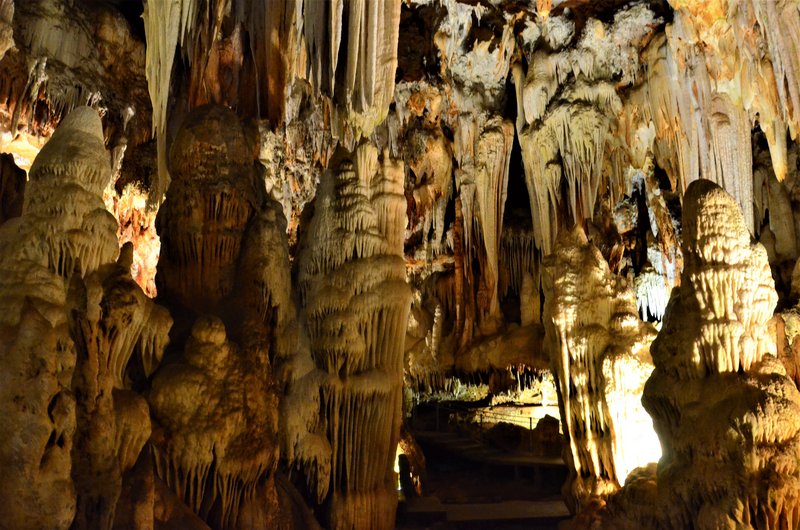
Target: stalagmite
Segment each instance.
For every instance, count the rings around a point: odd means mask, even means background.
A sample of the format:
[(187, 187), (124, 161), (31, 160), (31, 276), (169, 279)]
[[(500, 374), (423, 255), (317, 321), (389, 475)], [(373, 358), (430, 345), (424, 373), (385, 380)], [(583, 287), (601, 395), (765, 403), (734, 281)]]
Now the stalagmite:
[(243, 234), (253, 213), (255, 199), (252, 175), (252, 152), (239, 125), (231, 126), (232, 113), (220, 107), (202, 107), (188, 117), (173, 143), (170, 167), (173, 181), (166, 199), (168, 203), (158, 212), (157, 229), (161, 238), (162, 247), (156, 284), (160, 295), (195, 311), (213, 311), (219, 309), (221, 301), (232, 293)]
[[(798, 528), (800, 332), (800, 146), (800, 11), (796, 0), (207, 0), (0, 0), (0, 472), (0, 528), (199, 529), (389, 529), (397, 513), (413, 515), (432, 493), (448, 505), (433, 452), (431, 490), (410, 488), (399, 435), (427, 429), (427, 400), (474, 400), (468, 407), (504, 406), (517, 426), (483, 425), (479, 443), (527, 452), (563, 446), (564, 458), (545, 474), (569, 474), (563, 497), (576, 517), (567, 527), (626, 529)], [(479, 486), (497, 497), (540, 495), (544, 488), (504, 488), (505, 472), (485, 474)], [(452, 475), (444, 486), (466, 497), (473, 487)], [(395, 461), (409, 496), (399, 513)], [(449, 411), (436, 421), (460, 429), (461, 414)], [(542, 407), (560, 417), (533, 429)]]
[[(182, 349), (154, 374), (149, 399), (154, 419), (152, 444), (157, 476), (200, 517), (216, 528), (236, 528), (257, 523), (277, 527), (288, 516), (280, 509), (263, 509), (277, 497), (276, 476), (282, 447), (287, 464), (304, 468), (312, 488), (328, 476), (329, 447), (320, 441), (317, 422), (320, 372), (314, 370), (297, 319), (291, 288), (286, 227), (279, 204), (268, 197), (263, 181), (256, 180), (255, 151), (249, 143), (239, 120), (231, 110), (211, 105), (193, 109), (176, 135), (170, 155), (170, 169), (173, 180), (159, 213), (163, 254), (158, 266), (159, 296), (177, 318), (174, 336)], [(291, 417), (284, 408), (293, 405)]]
[(402, 257), (405, 200), (402, 195), (403, 168), (385, 152), (380, 159), (375, 146), (364, 143), (352, 154), (340, 152), (336, 169), (325, 174), (321, 183), (314, 216), (298, 260), (298, 278), (315, 363), (327, 374), (322, 384), (320, 410), (332, 450), (331, 489), (327, 504), (327, 519), (330, 529), (390, 528), (394, 524), (396, 501), (393, 465), (401, 418), (403, 342), (410, 301)]
[(192, 329), (192, 337), (187, 341), (183, 362), (166, 366), (156, 374), (149, 399), (155, 419), (164, 430), (157, 435), (156, 464), (157, 474), (196, 512), (206, 519), (214, 504), (218, 504), (217, 527), (235, 527), (241, 502), (251, 497), (259, 480), (266, 473), (271, 473), (277, 463), (276, 423), (275, 398), (267, 389), (253, 362), (241, 355), (228, 339), (224, 324), (218, 318), (206, 317), (197, 320)]
[(623, 279), (613, 275), (597, 249), (589, 244), (582, 229), (576, 228), (561, 235), (553, 255), (545, 259), (545, 341), (556, 382), (563, 428), (568, 444), (565, 454), (571, 475), (563, 490), (574, 511), (596, 499), (610, 495), (620, 487), (634, 468), (658, 459), (659, 447), (649, 419), (640, 403), (642, 388), (652, 369), (649, 346), (654, 336), (653, 328), (639, 320), (633, 293)]
[[(116, 224), (100, 199), (111, 171), (99, 117), (91, 108), (81, 107), (69, 114), (34, 162), (21, 218), (3, 225), (0, 267), (4, 272), (0, 291), (4, 308), (4, 327), (10, 338), (5, 362), (42, 362), (47, 368), (39, 371), (32, 389), (39, 390), (40, 404), (12, 399), (2, 401), (15, 406), (2, 414), (7, 421), (14, 422), (20, 413), (28, 416), (29, 431), (5, 437), (11, 444), (0, 449), (5, 469), (12, 471), (15, 479), (5, 482), (2, 494), (3, 520), (15, 528), (111, 528), (124, 472), (132, 467), (149, 435), (149, 414), (144, 398), (125, 389), (124, 374), (146, 325), (149, 329), (150, 355), (157, 364), (166, 343), (171, 319), (151, 303), (129, 276), (132, 247), (126, 246), (117, 265), (112, 262), (117, 253)], [(1, 386), (9, 392), (23, 392), (17, 385), (30, 386), (30, 382), (11, 378)], [(11, 424), (0, 431), (12, 433)], [(25, 338), (25, 334), (33, 330), (38, 334)]]
[(598, 528), (795, 528), (799, 519), (797, 499), (800, 494), (799, 437), (800, 394), (775, 355), (777, 347), (767, 328), (777, 299), (763, 246), (752, 244), (746, 222), (733, 197), (711, 182), (702, 179), (689, 186), (685, 195), (683, 249), (686, 262), (680, 288), (673, 291), (662, 330), (651, 347), (656, 368), (646, 385), (642, 403), (652, 416), (665, 453), (657, 469), (643, 470), (636, 481), (609, 500), (606, 507), (593, 515)]

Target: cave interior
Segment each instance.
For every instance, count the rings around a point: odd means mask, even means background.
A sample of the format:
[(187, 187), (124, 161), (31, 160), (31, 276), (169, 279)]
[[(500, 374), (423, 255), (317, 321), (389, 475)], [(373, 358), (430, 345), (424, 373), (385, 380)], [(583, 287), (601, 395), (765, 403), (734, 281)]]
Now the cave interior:
[(0, 0), (0, 530), (352, 530), (429, 529), (691, 530), (800, 530), (800, 0)]

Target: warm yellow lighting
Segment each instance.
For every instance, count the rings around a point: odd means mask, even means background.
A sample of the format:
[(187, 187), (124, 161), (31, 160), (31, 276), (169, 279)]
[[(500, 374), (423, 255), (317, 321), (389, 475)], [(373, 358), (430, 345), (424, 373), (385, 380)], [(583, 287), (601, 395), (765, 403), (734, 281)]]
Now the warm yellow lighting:
[(538, 15), (544, 20), (547, 19), (552, 8), (552, 0), (537, 0), (536, 2)]
[(13, 136), (10, 132), (0, 134), (0, 153), (8, 153), (12, 155), (17, 166), (27, 172), (30, 168), (34, 160), (46, 142), (48, 141), (49, 137), (39, 137), (22, 133)]
[(160, 253), (160, 238), (156, 232), (155, 225), (156, 209), (147, 209), (148, 193), (138, 186), (130, 184), (124, 188), (121, 195), (117, 195), (112, 181), (104, 192), (104, 200), (106, 207), (115, 217), (119, 223), (118, 236), (120, 246), (129, 241), (134, 244), (134, 259), (131, 271), (131, 275), (149, 297), (156, 297), (155, 279), (156, 270)]
[(405, 454), (402, 449), (399, 442), (396, 448), (396, 452), (394, 464), (394, 469), (396, 476), (397, 491), (400, 492), (402, 491), (402, 487), (400, 478), (400, 474), (399, 459), (400, 455)]
[(652, 424), (652, 419), (642, 405), (641, 398), (644, 384), (652, 373), (652, 365), (640, 363), (632, 357), (604, 365), (604, 376), (607, 382), (605, 398), (613, 425), (614, 436), (613, 452), (617, 478), (624, 485), (630, 472), (637, 468), (659, 460), (661, 456), (661, 446)]

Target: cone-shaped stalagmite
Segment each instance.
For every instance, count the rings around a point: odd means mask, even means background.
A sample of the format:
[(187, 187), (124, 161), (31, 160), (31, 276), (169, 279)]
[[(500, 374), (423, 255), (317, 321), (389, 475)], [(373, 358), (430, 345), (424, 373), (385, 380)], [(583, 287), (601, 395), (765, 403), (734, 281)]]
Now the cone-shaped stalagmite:
[(644, 389), (643, 404), (652, 417), (664, 451), (659, 467), (639, 470), (626, 487), (608, 502), (607, 507), (594, 515), (598, 528), (621, 529), (749, 528), (768, 529), (796, 528), (800, 521), (800, 393), (775, 356), (775, 341), (767, 327), (777, 300), (765, 250), (759, 243), (752, 244), (747, 224), (734, 198), (709, 180), (692, 182), (685, 195), (683, 246), (685, 264), (680, 287), (675, 289), (668, 305), (662, 329), (651, 348), (655, 369)]

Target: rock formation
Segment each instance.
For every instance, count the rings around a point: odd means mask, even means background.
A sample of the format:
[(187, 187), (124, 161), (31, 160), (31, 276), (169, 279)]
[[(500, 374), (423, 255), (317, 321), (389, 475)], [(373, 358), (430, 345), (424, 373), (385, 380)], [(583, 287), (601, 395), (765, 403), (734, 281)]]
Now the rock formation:
[(570, 469), (570, 478), (564, 487), (564, 493), (574, 510), (595, 498), (610, 495), (624, 484), (629, 472), (659, 458), (658, 444), (651, 423), (640, 402), (643, 387), (652, 370), (649, 347), (656, 330), (639, 320), (633, 292), (624, 280), (611, 273), (600, 252), (588, 242), (581, 228), (577, 227), (560, 235), (553, 254), (545, 260), (545, 339), (557, 388), (563, 428), (568, 444), (564, 455)]
[[(288, 279), (289, 264), (283, 224), (276, 219), (276, 205), (267, 198), (263, 183), (256, 180), (254, 148), (248, 142), (236, 115), (220, 106), (204, 106), (190, 113), (171, 146), (170, 165), (173, 180), (157, 220), (162, 240), (162, 252), (157, 279), (159, 296), (179, 318), (173, 336), (183, 351), (173, 351), (173, 361), (155, 373), (148, 398), (156, 421), (153, 442), (157, 474), (194, 512), (217, 528), (238, 528), (240, 512), (253, 502), (264, 503), (275, 496), (274, 476), (280, 458), (279, 406), (282, 382), (277, 368), (292, 359), (298, 331), (294, 326), (296, 316)], [(300, 409), (296, 412), (302, 419), (284, 432), (287, 439), (300, 437), (309, 420)], [(281, 512), (266, 514), (260, 524), (284, 524)], [(300, 446), (298, 458), (312, 462), (326, 453), (304, 452)], [(287, 368), (285, 384), (306, 375)]]
[(405, 202), (402, 195), (403, 166), (384, 152), (381, 157), (373, 145), (363, 143), (352, 153), (341, 152), (336, 169), (323, 176), (312, 219), (298, 259), (297, 277), (315, 363), (326, 374), (320, 389), (320, 413), (332, 451), (330, 495), (327, 501), (328, 526), (337, 529), (391, 528), (394, 524), (397, 500), (395, 489), (394, 452), (400, 433), (403, 368), (403, 342), (410, 303), (410, 293), (406, 284), (402, 250)]
[[(535, 379), (556, 380), (571, 474), (564, 492), (579, 527), (795, 527), (794, 390), (800, 379), (798, 299), (800, 295), (800, 11), (795, 0), (318, 0), (0, 0), (0, 418), (0, 525), (16, 528), (338, 528), (391, 528), (397, 502), (393, 464), (404, 415), (418, 400), (478, 381), (488, 401), (503, 400)], [(653, 421), (665, 453), (659, 465), (638, 453)], [(652, 349), (655, 369), (641, 404), (650, 340), (661, 329)]]
[(685, 262), (681, 286), (673, 292), (661, 332), (651, 346), (655, 369), (644, 389), (643, 404), (653, 418), (664, 452), (658, 467), (639, 470), (633, 480), (594, 516), (596, 528), (793, 528), (798, 524), (797, 501), (800, 479), (797, 413), (800, 408), (800, 394), (781, 363), (775, 357), (775, 341), (767, 326), (777, 300), (764, 247), (752, 243), (746, 222), (733, 197), (709, 181), (701, 180), (689, 186), (685, 197), (683, 247)]
[(116, 221), (104, 208), (101, 195), (112, 171), (104, 146), (101, 122), (96, 112), (83, 106), (70, 113), (34, 162), (21, 216), (4, 224), (0, 235), (3, 277), (2, 292), (7, 371), (3, 371), (4, 412), (2, 466), (10, 472), (5, 487), (3, 507), (3, 523), (16, 528), (111, 528), (124, 473), (132, 468), (149, 436), (150, 424), (147, 405), (143, 398), (130, 390), (127, 370), (133, 356), (150, 371), (160, 362), (171, 323), (169, 315), (151, 302), (129, 276), (132, 248), (126, 245), (117, 261)]

